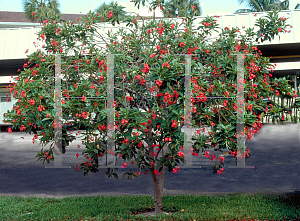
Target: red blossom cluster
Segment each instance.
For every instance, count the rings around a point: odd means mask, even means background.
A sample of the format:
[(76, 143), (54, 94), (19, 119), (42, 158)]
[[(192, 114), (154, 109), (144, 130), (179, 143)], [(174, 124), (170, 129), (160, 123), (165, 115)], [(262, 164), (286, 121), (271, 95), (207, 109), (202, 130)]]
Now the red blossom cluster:
[(143, 73), (148, 73), (150, 69), (150, 66), (148, 64), (144, 64), (144, 68), (142, 70)]
[(108, 15), (107, 17), (110, 18), (113, 16), (113, 12), (111, 10), (110, 12), (109, 10)]

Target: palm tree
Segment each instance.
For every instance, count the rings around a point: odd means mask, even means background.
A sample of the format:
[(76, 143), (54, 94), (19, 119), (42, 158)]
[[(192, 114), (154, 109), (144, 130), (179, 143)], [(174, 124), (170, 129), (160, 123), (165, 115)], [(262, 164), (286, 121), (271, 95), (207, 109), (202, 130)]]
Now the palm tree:
[(200, 0), (169, 0), (165, 3), (163, 11), (164, 17), (169, 17), (167, 18), (174, 17), (178, 17), (176, 16), (183, 17), (188, 16), (192, 14), (192, 13), (196, 16), (200, 16), (202, 13), (201, 7), (199, 1)]
[[(278, 8), (278, 9), (283, 10), (290, 10), (289, 7), (289, 0), (284, 0), (283, 2), (279, 3)], [(300, 3), (297, 3), (295, 7), (293, 8), (296, 9), (300, 9)]]
[(107, 20), (107, 16), (109, 11), (112, 11), (115, 18), (118, 17), (118, 20), (124, 20), (126, 17), (126, 13), (127, 13), (124, 9), (125, 7), (120, 5), (116, 2), (113, 1), (108, 4), (105, 3), (105, 2), (100, 5), (95, 11), (98, 15), (103, 17), (103, 20), (101, 21), (106, 22)]
[[(272, 11), (273, 9), (282, 10), (289, 10), (289, 0), (279, 1), (281, 0), (239, 0), (239, 4), (245, 3), (247, 4), (249, 8), (247, 9), (239, 9), (234, 12), (235, 13), (244, 13), (253, 12)], [(300, 4), (298, 3), (295, 8), (296, 9), (300, 9)]]
[(32, 21), (36, 21), (38, 20), (41, 22), (45, 19), (55, 16), (60, 14), (59, 5), (58, 1), (56, 0), (23, 0), (23, 4), (24, 12), (25, 17)]

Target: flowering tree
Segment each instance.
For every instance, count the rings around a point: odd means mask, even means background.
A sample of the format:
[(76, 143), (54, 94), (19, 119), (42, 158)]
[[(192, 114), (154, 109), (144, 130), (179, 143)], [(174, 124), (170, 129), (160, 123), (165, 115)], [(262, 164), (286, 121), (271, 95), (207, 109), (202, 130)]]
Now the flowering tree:
[[(45, 148), (37, 155), (44, 163), (54, 159), (54, 109), (53, 90), (48, 89), (53, 87), (55, 71), (55, 54), (62, 54), (62, 118), (67, 121), (70, 117), (77, 123), (85, 125), (86, 130), (75, 135), (81, 137), (86, 148), (82, 153), (86, 159), (76, 170), (83, 169), (85, 176), (90, 172), (98, 172), (98, 161), (107, 153), (128, 161), (136, 166), (137, 172), (126, 172), (128, 176), (136, 177), (142, 174), (150, 172), (154, 186), (155, 212), (160, 215), (163, 211), (162, 193), (166, 170), (175, 173), (180, 171), (179, 163), (184, 162), (184, 135), (182, 131), (186, 118), (184, 111), (185, 97), (185, 75), (186, 65), (190, 65), (192, 98), (191, 103), (191, 125), (197, 129), (193, 137), (193, 146), (190, 151), (196, 157), (200, 153), (212, 160), (217, 156), (210, 156), (207, 149), (213, 147), (221, 151), (225, 148), (229, 149), (233, 155), (237, 154), (236, 135), (236, 126), (237, 102), (234, 98), (237, 92), (237, 61), (235, 53), (244, 53), (245, 77), (245, 133), (248, 139), (260, 129), (260, 113), (270, 111), (263, 99), (274, 94), (271, 71), (272, 67), (268, 59), (261, 56), (252, 39), (261, 35), (248, 28), (243, 35), (239, 28), (225, 28), (221, 30), (218, 38), (213, 44), (209, 43), (208, 35), (219, 28), (214, 17), (206, 17), (196, 30), (193, 26), (194, 16), (183, 18), (181, 23), (173, 21), (151, 21), (140, 24), (133, 20), (127, 24), (131, 27), (130, 33), (120, 29), (115, 33), (108, 33), (109, 40), (98, 34), (95, 24), (99, 18), (96, 14), (91, 12), (78, 25), (56, 19), (45, 21), (39, 35), (44, 44), (43, 51), (39, 50), (28, 56), (29, 62), (24, 65), (24, 71), (16, 78), (17, 82), (9, 87), (12, 94), (18, 100), (12, 111), (6, 114), (6, 120), (27, 133), (34, 133), (33, 141), (39, 138)], [(108, 129), (107, 118), (109, 113), (105, 100), (93, 99), (108, 96), (107, 89), (109, 76), (112, 72), (108, 54), (114, 55), (114, 74), (115, 138), (116, 150), (107, 150), (107, 133)], [(64, 124), (63, 129), (63, 149), (74, 139)], [(95, 37), (105, 40), (106, 48), (97, 46)], [(221, 175), (224, 157), (220, 157), (217, 173)], [(281, 21), (277, 27), (285, 29), (285, 21)], [(123, 168), (128, 167), (127, 163), (122, 163)], [(107, 15), (113, 20), (113, 15)], [(209, 134), (204, 132), (209, 129)]]

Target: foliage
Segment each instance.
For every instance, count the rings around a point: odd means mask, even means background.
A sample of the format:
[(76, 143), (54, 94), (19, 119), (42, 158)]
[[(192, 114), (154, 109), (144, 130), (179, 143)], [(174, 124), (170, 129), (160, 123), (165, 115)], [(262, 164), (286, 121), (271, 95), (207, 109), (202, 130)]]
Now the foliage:
[[(249, 8), (247, 9), (239, 9), (235, 11), (235, 13), (239, 13), (258, 12), (267, 11), (278, 10), (276, 11), (285, 10), (290, 10), (289, 7), (289, 0), (282, 0), (284, 1), (276, 0), (239, 0), (239, 4), (245, 3), (247, 4)], [(300, 8), (300, 4), (298, 3), (297, 3), (294, 9), (298, 9)]]
[(107, 16), (109, 12), (112, 12), (114, 18), (118, 23), (118, 25), (120, 21), (124, 21), (128, 16), (126, 16), (126, 12), (124, 9), (125, 7), (117, 4), (119, 3), (113, 1), (108, 4), (107, 5), (104, 1), (95, 11), (98, 15), (98, 16), (102, 17), (101, 20), (102, 22), (106, 22), (110, 21), (108, 17)]
[[(259, 30), (257, 33), (257, 38), (256, 42), (259, 38), (259, 36), (261, 36), (261, 40), (262, 42), (268, 40), (270, 41), (273, 40), (276, 35), (278, 35), (278, 33), (286, 32), (285, 28), (289, 25), (285, 25), (285, 21), (288, 18), (282, 17), (279, 18), (278, 14), (274, 9), (273, 11), (268, 13), (266, 17), (267, 18), (259, 18), (256, 22), (256, 26), (260, 27), (259, 28)], [(281, 28), (276, 28), (276, 27), (280, 27)]]
[(192, 16), (190, 15), (200, 16), (201, 14), (201, 7), (199, 1), (197, 0), (189, 1), (191, 0), (169, 0), (167, 1), (166, 1), (163, 7), (164, 8), (163, 11), (164, 17), (168, 18), (181, 17)]
[(44, 20), (54, 16), (60, 15), (59, 6), (59, 4), (57, 0), (23, 0), (23, 4), (24, 12), (25, 17), (32, 21), (36, 21), (37, 20), (41, 22)]

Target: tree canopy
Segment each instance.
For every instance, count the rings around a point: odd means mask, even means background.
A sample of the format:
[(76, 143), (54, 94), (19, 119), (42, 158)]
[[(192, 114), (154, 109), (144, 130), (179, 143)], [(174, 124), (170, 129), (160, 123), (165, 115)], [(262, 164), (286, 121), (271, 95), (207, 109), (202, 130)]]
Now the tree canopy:
[(104, 1), (95, 11), (98, 15), (102, 17), (101, 21), (103, 22), (107, 22), (108, 21), (107, 16), (110, 11), (113, 13), (114, 17), (115, 18), (119, 21), (124, 21), (127, 16), (126, 15), (127, 12), (124, 9), (125, 7), (121, 5), (119, 5), (117, 1), (115, 2), (113, 1), (108, 4), (107, 5)]
[(23, 0), (23, 7), (25, 15), (25, 17), (32, 21), (38, 21), (42, 22), (42, 21), (52, 17), (60, 14), (59, 5), (59, 4), (58, 0)]
[[(242, 13), (253, 12), (272, 11), (273, 9), (278, 10), (290, 10), (289, 7), (289, 0), (279, 1), (281, 0), (239, 0), (239, 4), (246, 3), (246, 5), (250, 8), (244, 9), (239, 9), (234, 12), (237, 13)], [(300, 8), (300, 4), (298, 3), (295, 7), (294, 9), (298, 9)]]
[(198, 0), (170, 0), (166, 1), (163, 7), (163, 11), (164, 17), (168, 18), (173, 17), (184, 17), (192, 15), (199, 16), (203, 13), (202, 12), (200, 4)]

